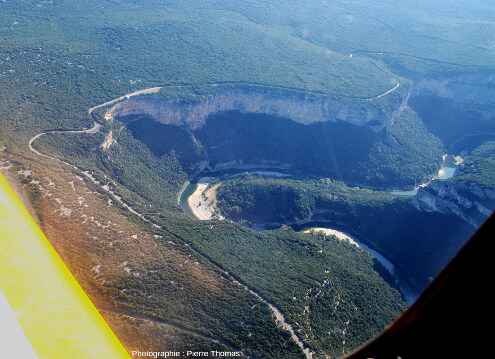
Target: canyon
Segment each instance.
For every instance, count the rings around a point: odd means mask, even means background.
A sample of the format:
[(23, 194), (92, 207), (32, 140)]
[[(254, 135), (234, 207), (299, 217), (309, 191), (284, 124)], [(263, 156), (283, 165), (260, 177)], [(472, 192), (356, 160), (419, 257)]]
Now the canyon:
[(188, 129), (195, 130), (203, 126), (208, 116), (216, 113), (230, 111), (239, 111), (245, 113), (258, 113), (278, 116), (288, 118), (298, 123), (305, 124), (328, 121), (342, 121), (359, 126), (368, 126), (377, 131), (381, 130), (392, 122), (401, 113), (407, 100), (407, 94), (403, 94), (395, 109), (389, 113), (385, 112), (384, 106), (380, 104), (378, 99), (340, 99), (324, 94), (319, 95), (259, 87), (237, 87), (232, 88), (212, 87), (213, 93), (194, 102), (163, 98), (142, 96), (127, 99), (116, 104), (108, 113), (113, 117), (148, 114), (161, 123), (187, 127)]

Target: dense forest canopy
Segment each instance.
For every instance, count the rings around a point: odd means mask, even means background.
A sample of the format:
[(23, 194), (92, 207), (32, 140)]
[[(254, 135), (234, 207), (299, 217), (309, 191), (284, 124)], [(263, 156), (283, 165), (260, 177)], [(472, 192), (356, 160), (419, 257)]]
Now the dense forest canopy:
[[(0, 2), (0, 167), (43, 231), (128, 350), (240, 350), (244, 356), (273, 358), (334, 357), (348, 353), (378, 334), (406, 308), (398, 281), (368, 252), (334, 236), (296, 231), (286, 224), (303, 226), (316, 218), (347, 232), (389, 258), (417, 289), (423, 289), (494, 207), (495, 80), (495, 6), (492, 1), (365, 1), (213, 0), (74, 1), (6, 0)], [(193, 193), (196, 179), (235, 164), (283, 167), (290, 177), (277, 179), (247, 174), (236, 178), (216, 177), (218, 209), (228, 220), (199, 221), (185, 213), (179, 201), (181, 193)], [(452, 180), (435, 181), (446, 153), (456, 156), (458, 167)], [(229, 111), (215, 110), (216, 95), (236, 92), (253, 101), (224, 97)], [(243, 227), (246, 222), (276, 225), (277, 229), (258, 232)], [(417, 196), (396, 196), (391, 189), (411, 189), (422, 184)], [(274, 321), (275, 309), (286, 321), (293, 335)], [(114, 105), (127, 106), (128, 113), (114, 118), (111, 111)], [(283, 116), (274, 110), (273, 103), (293, 109)], [(126, 98), (121, 96), (156, 87), (155, 92)], [(307, 113), (332, 114), (316, 120)]]

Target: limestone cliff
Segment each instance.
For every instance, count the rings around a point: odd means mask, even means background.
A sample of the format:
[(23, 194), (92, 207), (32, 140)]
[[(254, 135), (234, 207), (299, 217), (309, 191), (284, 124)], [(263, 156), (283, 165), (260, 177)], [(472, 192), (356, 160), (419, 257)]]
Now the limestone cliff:
[(495, 190), (484, 188), (474, 182), (450, 181), (445, 181), (437, 180), (432, 182), (427, 186), (419, 189), (417, 194), (413, 200), (413, 204), (418, 210), (426, 212), (436, 212), (444, 214), (454, 214), (476, 227), (478, 227), (495, 209)]
[(148, 114), (161, 123), (184, 126), (192, 130), (200, 128), (210, 114), (227, 111), (235, 110), (248, 113), (260, 113), (280, 116), (292, 119), (294, 121), (305, 124), (323, 121), (335, 121), (339, 120), (360, 126), (368, 126), (377, 131), (388, 125), (402, 111), (405, 100), (397, 104), (395, 110), (388, 113), (373, 101), (369, 100), (351, 100), (347, 101), (328, 97), (323, 95), (319, 96), (269, 89), (237, 88), (229, 88), (220, 90), (201, 101), (194, 103), (164, 98), (150, 98), (142, 97), (128, 99), (119, 103), (112, 108), (111, 115), (115, 117), (136, 114)]
[(432, 96), (450, 100), (461, 106), (464, 109), (476, 112), (479, 118), (486, 121), (495, 118), (495, 75), (493, 72), (481, 73), (475, 74), (468, 74), (442, 78), (435, 78), (423, 79), (415, 83), (410, 94), (411, 97), (422, 96)]

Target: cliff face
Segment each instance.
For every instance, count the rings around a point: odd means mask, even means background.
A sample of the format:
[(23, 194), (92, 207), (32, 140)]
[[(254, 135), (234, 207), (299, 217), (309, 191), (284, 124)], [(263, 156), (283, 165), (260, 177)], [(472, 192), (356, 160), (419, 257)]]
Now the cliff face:
[(106, 115), (115, 117), (136, 114), (148, 114), (161, 123), (185, 126), (192, 130), (200, 128), (208, 116), (214, 113), (235, 110), (247, 113), (260, 113), (285, 117), (300, 123), (307, 124), (324, 121), (343, 121), (359, 126), (368, 126), (377, 132), (388, 125), (402, 112), (409, 98), (428, 96), (450, 100), (464, 109), (475, 112), (480, 120), (488, 121), (495, 118), (495, 74), (470, 74), (444, 78), (430, 78), (417, 81), (401, 102), (396, 104), (394, 111), (385, 111), (373, 100), (344, 100), (323, 96), (317, 96), (273, 89), (249, 88), (223, 88), (201, 101), (193, 103), (175, 99), (136, 97), (117, 103)]
[(365, 100), (347, 101), (321, 96), (321, 97), (271, 90), (239, 89), (223, 89), (199, 103), (188, 103), (170, 99), (157, 99), (135, 98), (120, 102), (112, 108), (111, 113), (112, 117), (136, 114), (148, 114), (161, 123), (185, 126), (192, 130), (200, 128), (210, 114), (227, 111), (235, 110), (247, 113), (260, 113), (280, 116), (291, 119), (299, 123), (308, 124), (323, 121), (335, 121), (339, 120), (360, 126), (368, 126), (377, 131), (388, 125), (400, 112), (403, 108), (403, 104), (398, 106), (396, 111), (388, 115), (371, 101)]
[(412, 202), (417, 209), (424, 212), (436, 212), (444, 214), (454, 214), (477, 228), (495, 209), (495, 190), (484, 188), (473, 182), (449, 181), (436, 180), (432, 182), (426, 187), (421, 187)]
[[(426, 187), (420, 189), (412, 201), (417, 210), (428, 212), (435, 212), (447, 214), (454, 214), (476, 227), (480, 225), (495, 209), (495, 190), (481, 187), (478, 183), (457, 181), (433, 181)], [(495, 129), (495, 74), (486, 72), (475, 74), (469, 74), (443, 79), (426, 79), (416, 82), (411, 91), (411, 98), (418, 96), (430, 96), (445, 99), (450, 101), (467, 113), (475, 113), (473, 117), (482, 121), (490, 126), (483, 129)]]
[(414, 84), (410, 96), (413, 98), (417, 96), (432, 96), (450, 100), (457, 104), (463, 108), (476, 112), (479, 118), (486, 121), (495, 118), (495, 74), (491, 73), (483, 74), (469, 74), (440, 79), (423, 79)]

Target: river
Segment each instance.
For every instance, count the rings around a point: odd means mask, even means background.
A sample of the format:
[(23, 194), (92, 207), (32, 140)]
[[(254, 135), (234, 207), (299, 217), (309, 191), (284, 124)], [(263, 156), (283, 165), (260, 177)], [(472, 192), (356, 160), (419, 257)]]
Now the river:
[[(219, 177), (225, 176), (232, 178), (239, 176), (247, 172), (270, 177), (291, 177), (291, 172), (273, 168), (267, 169), (253, 168), (255, 169), (243, 169), (241, 173), (239, 169), (231, 169), (215, 172), (205, 172), (202, 177), (197, 180), (193, 180), (184, 190), (181, 194), (179, 199), (181, 206), (186, 213), (195, 218), (203, 220), (217, 218), (213, 216), (209, 217), (205, 216), (205, 207), (210, 207), (214, 205), (211, 198), (205, 199), (201, 192), (206, 188), (207, 183), (214, 181)], [(412, 284), (405, 272), (395, 265), (381, 253), (360, 241), (353, 235), (346, 233), (352, 230), (340, 224), (327, 221), (314, 221), (299, 225), (290, 226), (297, 231), (302, 231), (314, 228), (321, 228), (336, 231), (339, 237), (349, 237), (351, 242), (355, 242), (360, 247), (369, 252), (391, 275), (394, 279), (408, 305), (410, 305), (416, 300), (420, 293), (418, 289)], [(441, 171), (446, 170), (444, 175), (441, 179), (451, 178), (456, 168), (451, 168), (443, 167)], [(245, 226), (245, 228), (257, 231), (262, 231), (269, 230), (259, 227), (251, 227)]]
[(351, 242), (355, 243), (360, 247), (370, 253), (391, 275), (395, 281), (404, 299), (409, 306), (412, 305), (421, 292), (412, 284), (407, 275), (402, 269), (395, 265), (381, 253), (357, 239), (357, 235), (348, 234), (349, 228), (345, 228), (344, 225), (327, 221), (313, 221), (315, 222), (310, 222), (300, 225), (293, 225), (290, 227), (297, 231), (306, 231), (310, 229), (329, 229), (336, 232), (337, 237), (349, 237)]
[(403, 191), (397, 190), (391, 191), (392, 194), (404, 196), (414, 196), (418, 193), (419, 188), (427, 186), (431, 181), (436, 180), (446, 180), (453, 177), (458, 164), (462, 163), (462, 158), (456, 159), (450, 155), (444, 155), (444, 162), (441, 168), (438, 173), (433, 179), (418, 186), (412, 190), (408, 191)]

